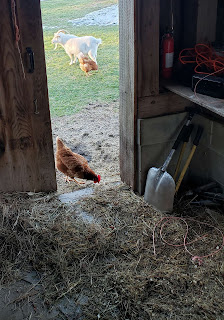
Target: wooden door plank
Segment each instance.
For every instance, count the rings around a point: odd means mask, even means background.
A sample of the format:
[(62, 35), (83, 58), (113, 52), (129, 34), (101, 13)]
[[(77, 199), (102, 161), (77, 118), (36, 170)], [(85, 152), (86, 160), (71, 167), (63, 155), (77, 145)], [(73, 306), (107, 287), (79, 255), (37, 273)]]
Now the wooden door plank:
[(139, 0), (137, 3), (137, 46), (138, 54), (137, 52), (138, 60), (138, 97), (144, 97), (159, 94), (159, 18), (160, 14), (159, 10), (160, 6), (160, 1), (156, 0)]
[[(0, 145), (4, 147), (4, 152), (1, 153), (0, 160), (0, 191), (49, 191), (56, 190), (56, 184), (53, 149), (49, 108), (43, 43), (42, 26), (40, 12), (40, 4), (38, 0), (16, 1), (16, 9), (21, 39), (20, 47), (21, 57), (15, 45), (15, 37), (12, 19), (12, 15), (9, 1), (3, 0), (0, 7), (0, 30), (1, 34), (0, 57), (0, 86), (1, 90), (0, 105)], [(28, 73), (28, 69), (26, 51), (26, 47), (32, 47), (35, 57), (35, 69), (34, 73)], [(34, 100), (37, 100), (39, 113), (35, 115), (35, 109)], [(24, 78), (22, 64), (25, 71), (25, 80)]]

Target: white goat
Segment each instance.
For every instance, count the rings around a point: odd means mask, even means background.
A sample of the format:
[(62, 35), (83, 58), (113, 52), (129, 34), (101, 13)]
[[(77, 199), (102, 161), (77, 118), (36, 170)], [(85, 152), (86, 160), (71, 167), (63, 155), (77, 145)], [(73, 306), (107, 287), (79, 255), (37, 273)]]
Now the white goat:
[[(52, 43), (56, 44), (60, 44), (65, 50), (71, 60), (70, 65), (74, 63), (77, 59), (77, 55), (81, 52), (85, 55), (89, 55), (90, 58), (97, 63), (96, 59), (98, 46), (102, 43), (101, 39), (96, 39), (95, 37), (89, 36), (78, 37), (74, 36), (72, 38), (70, 34), (66, 34), (60, 30), (59, 31), (61, 32), (57, 32), (52, 40)], [(73, 57), (74, 55), (74, 59), (73, 61)], [(70, 36), (70, 38), (67, 37)]]
[[(56, 45), (55, 46), (54, 50), (56, 49), (58, 44), (62, 46), (63, 48), (63, 46), (67, 41), (68, 40), (72, 38), (74, 38), (78, 37), (72, 34), (69, 34), (67, 31), (62, 29), (62, 30), (57, 31), (57, 33), (54, 33), (54, 36), (52, 40), (52, 43)], [(61, 38), (61, 42), (58, 42), (59, 38), (58, 39), (59, 35)]]

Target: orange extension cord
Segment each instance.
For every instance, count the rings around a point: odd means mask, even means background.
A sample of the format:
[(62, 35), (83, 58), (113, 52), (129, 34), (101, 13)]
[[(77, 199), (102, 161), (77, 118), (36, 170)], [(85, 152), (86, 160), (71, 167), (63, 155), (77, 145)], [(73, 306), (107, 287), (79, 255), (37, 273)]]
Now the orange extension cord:
[[(190, 255), (193, 262), (198, 262), (199, 265), (202, 265), (204, 259), (210, 257), (214, 260), (214, 255), (223, 250), (224, 244), (224, 235), (220, 229), (207, 223), (203, 222), (190, 218), (186, 218), (171, 216), (161, 218), (154, 227), (153, 232), (153, 245), (154, 255), (156, 255), (156, 229), (159, 227), (160, 238), (164, 244), (174, 247), (184, 247), (185, 251)], [(200, 229), (202, 225), (206, 226), (213, 229), (213, 233), (217, 232), (220, 236), (220, 240), (212, 251), (207, 253), (208, 254), (197, 255), (192, 251), (188, 247), (192, 244), (205, 238), (208, 237), (208, 233), (201, 236), (198, 235), (194, 240), (188, 241), (189, 226), (187, 222), (188, 221), (194, 222), (194, 225), (198, 224), (198, 228)], [(173, 243), (166, 240), (165, 238), (169, 233), (169, 231), (165, 233), (164, 228), (170, 224), (172, 229), (175, 226), (173, 222), (178, 221), (184, 224), (186, 229), (185, 234), (183, 234), (183, 241), (179, 243)], [(207, 247), (204, 249), (207, 250)]]
[(205, 44), (196, 44), (194, 48), (187, 48), (182, 50), (179, 55), (179, 61), (183, 64), (196, 64), (195, 69), (194, 67), (194, 72), (197, 73), (208, 75), (213, 74), (220, 75), (224, 75), (224, 56), (220, 56), (216, 53), (212, 47)]

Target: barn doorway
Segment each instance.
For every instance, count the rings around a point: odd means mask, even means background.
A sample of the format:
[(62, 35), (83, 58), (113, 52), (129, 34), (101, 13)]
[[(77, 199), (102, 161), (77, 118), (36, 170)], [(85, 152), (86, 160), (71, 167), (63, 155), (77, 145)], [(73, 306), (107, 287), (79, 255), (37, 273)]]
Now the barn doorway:
[[(108, 0), (100, 1), (85, 0), (81, 1), (67, 0), (62, 1), (42, 0), (41, 6), (46, 64), (53, 139), (54, 149), (56, 136), (60, 136), (71, 149), (87, 158), (91, 165), (101, 176), (103, 181), (114, 180), (119, 180), (119, 73), (119, 40), (118, 9), (118, 0)], [(77, 36), (92, 36), (103, 41), (97, 49), (97, 57), (98, 71), (91, 71), (88, 77), (79, 67), (79, 62), (70, 65), (70, 59), (62, 46), (58, 45), (56, 49), (51, 40), (59, 30)], [(63, 174), (57, 173), (58, 191), (71, 187), (64, 184)]]
[[(56, 54), (66, 56), (63, 50), (46, 52), (47, 63), (52, 60), (55, 64), (51, 71), (55, 76), (55, 105), (59, 101), (59, 107), (65, 105), (63, 98), (70, 94), (70, 100), (74, 102), (71, 111), (61, 115), (53, 115), (54, 107), (51, 101), (53, 141), (59, 133), (70, 146), (82, 151), (103, 175), (103, 183), (97, 184), (91, 197), (91, 188), (84, 188), (86, 197), (70, 203), (62, 203), (61, 195), (56, 192), (50, 194), (36, 191), (49, 191), (56, 187), (52, 145), (51, 124), (48, 108), (48, 99), (39, 1), (10, 0), (18, 5), (18, 19), (21, 36), (21, 47), (26, 54), (26, 46), (31, 46), (35, 56), (35, 72), (31, 73), (27, 71), (25, 80), (18, 51), (14, 44), (16, 32), (16, 19), (12, 20), (11, 8), (8, 0), (3, 0), (0, 7), (0, 25), (2, 40), (0, 46), (1, 93), (0, 106), (1, 135), (0, 146), (1, 191), (24, 191), (13, 193), (0, 192), (0, 226), (1, 230), (0, 271), (0, 301), (1, 319), (31, 320), (42, 319), (130, 319), (134, 320), (151, 318), (158, 319), (176, 318), (181, 319), (223, 318), (223, 283), (224, 267), (221, 253), (223, 234), (223, 211), (217, 212), (213, 209), (191, 208), (192, 201), (180, 208), (172, 218), (174, 224), (169, 223), (168, 215), (161, 217), (161, 213), (145, 203), (144, 199), (136, 195), (127, 185), (132, 185), (135, 175), (135, 125), (137, 102), (144, 106), (149, 99), (138, 99), (135, 92), (142, 94), (154, 85), (149, 77), (143, 77), (150, 69), (150, 64), (143, 64), (150, 56), (143, 53), (145, 44), (147, 49), (151, 49), (148, 34), (156, 41), (158, 34), (159, 1), (153, 0), (119, 0), (120, 12), (124, 12), (121, 23), (120, 78), (121, 122), (121, 152), (127, 184), (120, 183), (118, 163), (118, 131), (114, 134), (114, 128), (118, 127), (118, 101), (92, 101), (89, 97), (86, 105), (78, 105), (77, 87), (83, 74), (75, 64), (73, 69), (65, 62), (69, 71), (61, 82), (63, 68), (58, 70)], [(46, 20), (56, 16), (55, 8), (66, 0), (46, 0), (41, 2), (52, 4), (46, 14)], [(100, 73), (85, 79), (85, 92), (89, 94), (92, 79), (100, 79)], [(150, 109), (145, 111), (162, 115), (157, 105), (158, 100), (153, 97)], [(143, 73), (134, 74), (136, 62), (146, 67)], [(141, 27), (137, 35), (140, 42), (136, 43), (135, 29), (137, 21)], [(57, 180), (64, 183), (57, 189), (61, 193), (66, 184), (60, 175)], [(67, 82), (73, 75), (73, 85), (67, 92)], [(98, 97), (108, 83), (101, 81)], [(111, 70), (108, 62), (101, 77), (106, 78), (106, 72)], [(104, 52), (103, 45), (99, 51), (99, 65)], [(218, 136), (215, 146), (222, 147), (218, 142), (221, 130), (217, 130)], [(87, 140), (91, 133), (96, 139)], [(102, 0), (98, 2), (109, 4), (109, 0)], [(166, 108), (167, 100), (160, 99)], [(73, 3), (66, 13), (75, 8)], [(84, 7), (89, 1), (81, 0)], [(141, 90), (136, 90), (136, 80)], [(48, 85), (51, 74), (48, 70)], [(61, 14), (59, 22), (65, 18)], [(68, 189), (78, 187), (73, 184)], [(135, 51), (136, 44), (141, 47)], [(216, 167), (222, 168), (218, 161)], [(97, 150), (96, 158), (92, 155)], [(117, 143), (112, 144), (113, 137)], [(189, 223), (184, 223), (186, 217)]]

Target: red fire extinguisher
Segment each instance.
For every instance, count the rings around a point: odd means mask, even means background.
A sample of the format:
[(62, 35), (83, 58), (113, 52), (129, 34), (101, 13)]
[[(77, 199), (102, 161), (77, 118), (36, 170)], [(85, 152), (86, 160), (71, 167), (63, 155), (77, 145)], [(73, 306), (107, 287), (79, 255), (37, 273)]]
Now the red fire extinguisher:
[(167, 79), (171, 78), (172, 74), (173, 67), (174, 49), (174, 39), (172, 33), (165, 33), (162, 40), (162, 74), (163, 78)]

